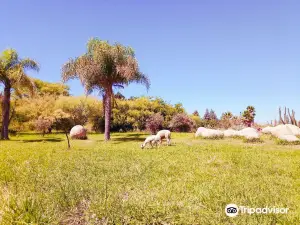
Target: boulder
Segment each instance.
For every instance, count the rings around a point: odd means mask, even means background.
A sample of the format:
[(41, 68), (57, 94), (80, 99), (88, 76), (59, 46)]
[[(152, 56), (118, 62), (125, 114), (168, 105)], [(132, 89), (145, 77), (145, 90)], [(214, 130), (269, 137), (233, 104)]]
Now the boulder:
[(249, 128), (245, 128), (238, 132), (238, 135), (241, 136), (242, 136), (248, 139), (255, 139), (259, 138), (259, 134), (255, 128), (247, 127)]
[(231, 129), (227, 129), (229, 130), (226, 130), (223, 132), (225, 137), (239, 136), (238, 135), (238, 131)]
[(262, 129), (262, 133), (267, 134), (271, 134), (273, 129), (275, 128), (273, 127), (268, 126)]
[(207, 130), (207, 128), (203, 127), (199, 127), (196, 132), (195, 135), (195, 137), (201, 136), (202, 132), (203, 132)]
[(289, 127), (290, 126), (285, 125), (281, 125), (283, 124), (279, 125), (275, 127), (271, 130), (272, 135), (278, 137), (284, 135), (294, 135), (292, 131)]
[(71, 129), (70, 134), (71, 139), (87, 139), (87, 131), (84, 127), (80, 125), (77, 125), (75, 126)]
[(208, 129), (204, 130), (202, 133), (201, 131), (201, 136), (207, 138), (219, 138), (224, 136), (224, 133), (222, 131), (218, 130), (211, 129)]
[(278, 137), (279, 139), (284, 140), (290, 142), (299, 141), (299, 137), (298, 139), (295, 135), (279, 135)]
[(286, 128), (287, 127), (292, 131), (293, 135), (300, 135), (300, 128), (294, 125), (290, 124), (286, 124)]

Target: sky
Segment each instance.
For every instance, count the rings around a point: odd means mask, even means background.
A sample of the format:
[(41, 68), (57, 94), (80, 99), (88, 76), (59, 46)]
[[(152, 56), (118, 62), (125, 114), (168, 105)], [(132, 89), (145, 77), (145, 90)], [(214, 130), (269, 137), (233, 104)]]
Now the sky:
[[(133, 84), (120, 91), (127, 97), (144, 95), (161, 97), (171, 104), (182, 103), (189, 114), (197, 109), (202, 116), (206, 108), (214, 109), (219, 117), (223, 112), (228, 110), (238, 115), (250, 104), (256, 108), (256, 121), (263, 122), (274, 120), (278, 115), (278, 106), (286, 106), (296, 111), (296, 118), (300, 118), (300, 1), (284, 0), (201, 0), (197, 1), (121, 0), (117, 1), (85, 0), (64, 1), (16, 0), (1, 0), (0, 15), (1, 26), (0, 41), (0, 51), (10, 47), (16, 49), (21, 57), (29, 57), (38, 61), (41, 67), (40, 73), (28, 72), (31, 76), (51, 82), (60, 82), (61, 78), (60, 69), (68, 59), (83, 54), (86, 50), (86, 43), (93, 36), (113, 43), (118, 42), (134, 48), (142, 72), (148, 75), (151, 81), (151, 87), (148, 93), (145, 87)], [(69, 83), (72, 95), (83, 95), (84, 91), (79, 81), (70, 81)]]

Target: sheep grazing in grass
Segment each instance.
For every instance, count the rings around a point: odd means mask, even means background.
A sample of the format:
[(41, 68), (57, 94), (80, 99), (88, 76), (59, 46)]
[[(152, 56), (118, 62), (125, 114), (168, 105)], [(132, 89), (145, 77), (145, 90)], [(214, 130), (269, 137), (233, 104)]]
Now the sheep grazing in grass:
[(167, 145), (170, 145), (171, 141), (171, 132), (168, 130), (160, 130), (156, 135), (156, 142), (160, 143), (160, 144), (162, 143), (162, 139), (166, 139), (167, 143)]
[(160, 144), (162, 143), (162, 139), (166, 139), (167, 141), (167, 145), (170, 145), (171, 139), (171, 132), (168, 130), (162, 130), (160, 131), (155, 135), (148, 136), (145, 140), (141, 146), (142, 150), (147, 144), (150, 144), (152, 148), (155, 143), (157, 146), (158, 142)]
[(150, 144), (152, 148), (153, 146), (153, 144), (157, 143), (156, 135), (150, 135), (152, 136), (148, 136), (145, 140), (141, 146), (142, 150), (147, 144)]

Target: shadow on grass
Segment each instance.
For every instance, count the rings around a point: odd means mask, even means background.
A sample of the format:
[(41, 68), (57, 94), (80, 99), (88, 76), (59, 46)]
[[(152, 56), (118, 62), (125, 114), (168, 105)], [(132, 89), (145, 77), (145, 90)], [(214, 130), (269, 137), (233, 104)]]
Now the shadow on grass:
[(42, 142), (59, 142), (64, 141), (60, 138), (48, 138), (46, 139), (40, 139), (26, 140), (19, 140), (22, 141), (23, 143), (27, 143)]
[(112, 138), (112, 141), (115, 142), (136, 142), (134, 141), (142, 142), (146, 139), (145, 138), (135, 137), (124, 137), (120, 138)]

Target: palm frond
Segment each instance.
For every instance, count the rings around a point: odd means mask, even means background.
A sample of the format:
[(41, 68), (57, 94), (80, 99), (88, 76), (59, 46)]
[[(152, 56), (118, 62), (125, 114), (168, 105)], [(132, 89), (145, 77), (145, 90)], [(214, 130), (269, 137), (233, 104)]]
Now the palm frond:
[(21, 65), (23, 69), (29, 69), (34, 70), (38, 72), (40, 68), (39, 64), (35, 61), (31, 59), (27, 58), (23, 59), (20, 62)]

